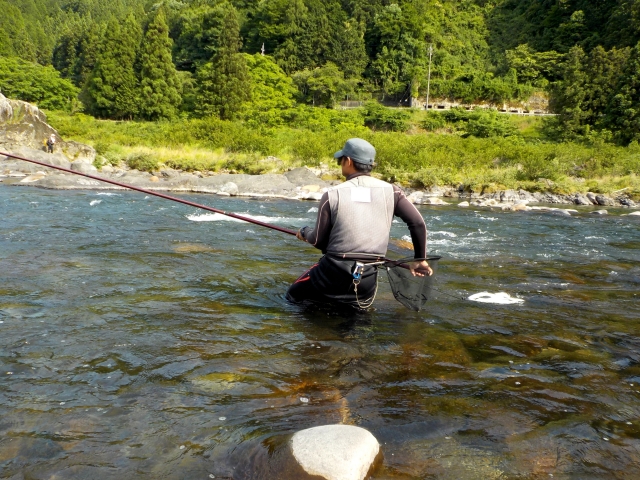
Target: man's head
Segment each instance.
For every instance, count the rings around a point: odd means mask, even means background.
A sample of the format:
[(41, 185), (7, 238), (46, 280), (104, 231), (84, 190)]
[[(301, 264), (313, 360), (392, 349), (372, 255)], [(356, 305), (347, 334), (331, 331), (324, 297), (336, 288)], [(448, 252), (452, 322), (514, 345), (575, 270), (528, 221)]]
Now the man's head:
[(352, 138), (347, 141), (342, 149), (334, 154), (334, 158), (336, 158), (339, 165), (344, 166), (346, 159), (350, 160), (349, 164), (351, 164), (356, 171), (369, 173), (375, 165), (375, 158), (376, 152), (374, 147), (367, 141), (359, 138)]

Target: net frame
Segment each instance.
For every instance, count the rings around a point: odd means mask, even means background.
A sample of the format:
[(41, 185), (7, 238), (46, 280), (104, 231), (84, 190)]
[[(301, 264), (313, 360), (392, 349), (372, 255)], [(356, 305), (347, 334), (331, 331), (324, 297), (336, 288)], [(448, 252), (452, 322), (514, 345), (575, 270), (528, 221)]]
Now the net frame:
[[(404, 306), (414, 311), (420, 311), (427, 301), (431, 298), (431, 294), (437, 271), (438, 261), (442, 258), (438, 256), (433, 256), (424, 258), (405, 258), (398, 260), (384, 263), (383, 265), (386, 270), (390, 286), (395, 299)], [(426, 260), (433, 271), (432, 275), (417, 276), (413, 276), (409, 268), (408, 264), (413, 262)]]

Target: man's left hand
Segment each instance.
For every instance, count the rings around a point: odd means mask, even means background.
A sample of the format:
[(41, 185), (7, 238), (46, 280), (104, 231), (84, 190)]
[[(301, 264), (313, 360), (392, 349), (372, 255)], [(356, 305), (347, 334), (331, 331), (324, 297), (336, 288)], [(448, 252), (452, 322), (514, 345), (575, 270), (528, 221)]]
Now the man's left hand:
[(430, 277), (433, 273), (433, 271), (428, 264), (426, 260), (420, 261), (415, 261), (408, 264), (410, 271), (413, 276), (424, 276), (425, 274)]
[(304, 227), (302, 228), (296, 232), (296, 237), (301, 240), (306, 242), (306, 240), (302, 234), (302, 230), (306, 228), (307, 227)]

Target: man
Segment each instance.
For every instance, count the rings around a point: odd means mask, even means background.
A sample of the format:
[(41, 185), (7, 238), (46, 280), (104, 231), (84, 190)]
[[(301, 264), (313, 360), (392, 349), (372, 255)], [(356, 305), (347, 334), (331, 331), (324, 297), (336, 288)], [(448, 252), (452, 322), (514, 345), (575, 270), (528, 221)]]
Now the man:
[(334, 154), (346, 178), (345, 182), (332, 188), (322, 196), (315, 228), (302, 227), (296, 236), (321, 250), (324, 255), (319, 262), (300, 276), (287, 292), (287, 299), (297, 303), (306, 300), (346, 304), (362, 309), (369, 307), (373, 302), (377, 289), (377, 267), (367, 264), (382, 260), (386, 254), (392, 220), (394, 215), (402, 219), (409, 228), (414, 247), (414, 258), (420, 259), (408, 265), (413, 276), (431, 275), (432, 271), (425, 259), (427, 234), (425, 222), (418, 210), (407, 199), (401, 189), (383, 181), (371, 177), (370, 173), (375, 165), (375, 148), (368, 142), (357, 137), (347, 141), (342, 149)]
[(48, 138), (46, 142), (47, 146), (47, 151), (52, 154), (54, 152), (54, 148), (56, 143), (56, 139), (54, 134), (51, 134), (49, 138)]

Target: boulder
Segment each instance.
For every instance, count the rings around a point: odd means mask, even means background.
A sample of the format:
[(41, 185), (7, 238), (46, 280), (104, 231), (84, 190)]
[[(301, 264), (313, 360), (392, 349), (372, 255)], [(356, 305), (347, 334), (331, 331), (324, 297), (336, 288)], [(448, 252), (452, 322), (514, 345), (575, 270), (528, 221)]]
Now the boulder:
[(421, 201), (419, 203), (423, 205), (448, 205), (448, 203), (437, 197), (422, 197)]
[(424, 192), (420, 191), (414, 191), (407, 195), (407, 200), (411, 203), (416, 204), (420, 204), (424, 195)]
[(327, 425), (303, 430), (294, 434), (290, 442), (291, 449), (293, 456), (300, 466), (310, 477), (331, 480), (364, 480), (380, 452), (380, 447), (378, 442), (372, 434), (363, 428), (347, 425)]
[(13, 110), (8, 100), (0, 92), (0, 124), (5, 123), (12, 119), (13, 114)]
[(299, 168), (295, 168), (285, 173), (284, 172), (284, 177), (295, 186), (318, 185), (322, 188), (328, 186), (326, 182), (317, 177), (313, 171), (307, 167), (301, 167)]
[(591, 214), (602, 215), (607, 215), (608, 213), (608, 211), (606, 210), (598, 210), (590, 212)]
[(320, 191), (322, 187), (320, 185), (316, 185), (310, 184), (312, 185), (306, 185), (302, 187), (301, 186), (301, 190), (311, 192), (316, 192)]
[(636, 207), (637, 204), (631, 199), (627, 197), (619, 197), (617, 200), (621, 205), (629, 207)]
[(636, 212), (629, 213), (627, 216), (640, 216), (640, 211), (636, 211)]
[(98, 172), (96, 167), (89, 163), (75, 161), (75, 162), (71, 163), (70, 169), (82, 173), (92, 175), (97, 175)]
[(597, 204), (603, 206), (614, 206), (615, 204), (614, 200), (606, 196), (602, 195), (596, 195), (595, 199), (596, 199)]
[[(70, 163), (66, 157), (59, 153), (49, 154), (43, 151), (31, 148), (27, 146), (22, 146), (14, 149), (11, 153), (32, 160), (68, 169), (70, 168)], [(35, 164), (29, 164), (29, 162), (19, 161), (23, 165), (31, 165), (38, 169), (42, 169), (42, 167)]]
[(530, 207), (527, 206), (526, 203), (522, 202), (514, 204), (510, 207), (511, 212), (512, 211), (528, 211)]
[(30, 175), (24, 178), (19, 182), (22, 183), (30, 183), (38, 181), (43, 179), (47, 175), (45, 175), (41, 173), (35, 173), (37, 174)]
[(586, 195), (578, 193), (576, 193), (574, 197), (574, 203), (577, 205), (592, 205), (592, 202), (588, 199)]
[(232, 196), (238, 195), (239, 192), (238, 185), (232, 182), (228, 182), (226, 183), (220, 187), (219, 194), (226, 193)]
[(591, 203), (591, 204), (596, 205), (598, 205), (598, 203), (596, 199), (596, 194), (595, 194), (591, 192), (588, 192), (587, 191), (586, 196)]
[(62, 142), (62, 152), (75, 163), (77, 162), (81, 162), (89, 164), (93, 164), (96, 157), (96, 152), (93, 147), (73, 141)]
[(458, 203), (458, 207), (468, 207), (470, 206), (469, 202), (465, 201)]

